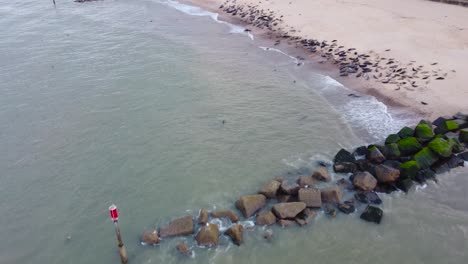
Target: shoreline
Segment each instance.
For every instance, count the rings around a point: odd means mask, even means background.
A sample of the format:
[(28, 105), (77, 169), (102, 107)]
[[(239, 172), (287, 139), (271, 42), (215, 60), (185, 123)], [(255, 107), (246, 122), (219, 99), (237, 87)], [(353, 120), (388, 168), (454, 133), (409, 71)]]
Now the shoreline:
[[(315, 38), (307, 39), (309, 29), (305, 25), (299, 28), (293, 24), (305, 20), (299, 16), (290, 18), (287, 14), (281, 11), (287, 4), (268, 1), (234, 0), (225, 1), (221, 0), (184, 0), (180, 2), (198, 6), (206, 10), (219, 14), (220, 20), (244, 27), (257, 38), (270, 44), (270, 47), (275, 47), (307, 63), (315, 71), (321, 74), (327, 75), (341, 83), (351, 90), (374, 97), (386, 105), (393, 108), (406, 109), (424, 118), (434, 119), (439, 116), (448, 115), (458, 112), (468, 112), (468, 103), (464, 102), (463, 98), (468, 98), (468, 86), (463, 85), (468, 82), (468, 76), (462, 76), (456, 72), (464, 72), (459, 68), (468, 70), (468, 66), (463, 63), (464, 57), (468, 62), (468, 50), (460, 50), (463, 56), (457, 57), (455, 65), (458, 70), (450, 70), (440, 67), (438, 63), (432, 63), (400, 59), (398, 52), (393, 52), (388, 44), (386, 51), (378, 52), (364, 48), (353, 48), (340, 38), (333, 42), (333, 40), (317, 40), (319, 47), (313, 46), (315, 52), (311, 52), (311, 46), (303, 44), (305, 40), (315, 40)], [(351, 57), (352, 52), (362, 59), (356, 65), (352, 62), (353, 71), (348, 74), (347, 68), (350, 64), (343, 65), (343, 60), (339, 61), (339, 56), (333, 55), (348, 50), (346, 56)], [(245, 20), (254, 13), (258, 16), (268, 14), (271, 23), (259, 24), (257, 18), (252, 23)], [(463, 7), (447, 5), (428, 1), (422, 1), (413, 0), (423, 5), (441, 5), (464, 10)], [(364, 60), (369, 66), (363, 69), (371, 72), (360, 72), (365, 77), (354, 75)], [(296, 0), (290, 4), (298, 3), (296, 8), (306, 5), (314, 5), (314, 3), (305, 3), (301, 0)], [(378, 64), (384, 55), (393, 55), (384, 64)], [(339, 43), (331, 46), (336, 50), (327, 53), (330, 43)], [(335, 8), (343, 8), (341, 3), (330, 3)], [(402, 71), (411, 73), (404, 76), (399, 76)], [(388, 63), (394, 69), (386, 69)], [(468, 37), (466, 37), (466, 47), (468, 47)], [(341, 49), (336, 49), (339, 44)], [(418, 64), (418, 68), (412, 65)], [(385, 79), (385, 75), (391, 76)], [(350, 2), (360, 2), (354, 0)], [(466, 27), (468, 31), (468, 21)], [(322, 47), (324, 42), (326, 46)], [(450, 62), (452, 58), (448, 58)]]

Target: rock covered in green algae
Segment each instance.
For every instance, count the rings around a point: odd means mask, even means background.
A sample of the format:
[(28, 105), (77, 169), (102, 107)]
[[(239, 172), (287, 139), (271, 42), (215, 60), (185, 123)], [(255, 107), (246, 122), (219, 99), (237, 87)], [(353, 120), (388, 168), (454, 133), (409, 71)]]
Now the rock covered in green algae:
[(422, 146), (415, 137), (408, 137), (399, 141), (398, 144), (399, 150), (400, 148), (401, 155), (411, 155), (421, 150), (422, 148)]
[(420, 168), (428, 168), (436, 162), (438, 161), (438, 157), (437, 154), (427, 147), (426, 147), (414, 155), (414, 159), (420, 166)]
[(420, 169), (420, 167), (419, 163), (414, 160), (410, 160), (412, 161), (408, 161), (400, 165), (400, 169), (401, 175), (402, 178), (406, 178), (415, 179)]
[(451, 144), (452, 148), (452, 152), (455, 153), (459, 153), (464, 151), (464, 147), (461, 143), (457, 138), (449, 138), (448, 141)]
[(386, 146), (388, 144), (396, 143), (400, 140), (401, 140), (400, 136), (397, 134), (391, 134), (386, 138), (385, 142)]
[(452, 152), (452, 144), (446, 140), (442, 138), (436, 138), (429, 143), (428, 146), (432, 151), (441, 157), (447, 158), (451, 156)]
[(459, 128), (457, 123), (453, 120), (448, 120), (446, 121), (441, 123), (434, 131), (436, 134), (444, 134), (450, 131), (453, 131), (458, 129)]
[(460, 130), (459, 138), (460, 142), (468, 143), (468, 129), (464, 129)]
[(415, 137), (419, 139), (422, 142), (427, 142), (431, 140), (434, 136), (434, 132), (432, 130), (431, 126), (425, 123), (421, 123), (415, 127)]
[(402, 139), (408, 138), (409, 137), (413, 137), (414, 135), (414, 130), (411, 128), (407, 127), (403, 127), (398, 133), (398, 136)]
[(397, 143), (386, 144), (387, 152), (387, 156), (385, 156), (389, 159), (397, 159), (401, 156), (401, 152), (399, 148)]

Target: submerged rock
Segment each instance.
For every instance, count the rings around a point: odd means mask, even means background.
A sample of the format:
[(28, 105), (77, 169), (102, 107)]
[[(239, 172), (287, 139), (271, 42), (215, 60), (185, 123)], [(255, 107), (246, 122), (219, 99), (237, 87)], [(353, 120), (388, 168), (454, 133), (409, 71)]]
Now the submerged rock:
[(167, 237), (180, 236), (192, 234), (194, 233), (194, 225), (193, 221), (192, 216), (188, 215), (183, 217), (172, 220), (169, 224), (160, 228), (160, 236), (163, 238)]
[(199, 246), (217, 246), (219, 242), (219, 230), (217, 225), (209, 223), (202, 227), (198, 233), (195, 238), (196, 241)]
[(179, 242), (181, 243), (178, 243), (176, 247), (177, 251), (181, 253), (182, 255), (186, 256), (190, 256), (192, 252), (191, 251), (188, 247), (184, 242)]
[(237, 224), (232, 226), (224, 233), (232, 239), (233, 243), (239, 246), (242, 244), (243, 240), (243, 226), (239, 224)]
[(247, 195), (243, 196), (237, 201), (236, 202), (236, 208), (237, 208), (243, 213), (244, 217), (248, 218), (249, 217), (262, 208), (266, 205), (266, 198), (265, 196), (261, 194), (256, 194), (258, 195)]
[(317, 215), (316, 211), (313, 210), (309, 208), (305, 208), (297, 217), (302, 219), (308, 223), (312, 221)]
[(273, 211), (277, 217), (281, 219), (290, 218), (294, 218), (302, 211), (306, 208), (306, 204), (303, 202), (293, 202), (289, 203), (280, 203), (273, 205)]
[(353, 181), (353, 185), (359, 189), (363, 191), (369, 191), (374, 190), (377, 184), (377, 179), (372, 175), (368, 172), (366, 171), (364, 172), (358, 172), (354, 174)]
[(366, 221), (375, 223), (380, 224), (381, 220), (383, 216), (383, 212), (380, 208), (368, 205), (364, 211), (361, 215), (360, 218)]
[(316, 179), (320, 181), (324, 181), (327, 182), (331, 180), (331, 178), (327, 171), (326, 167), (321, 167), (319, 168), (313, 172), (312, 177), (312, 178)]
[(224, 210), (222, 211), (213, 211), (211, 214), (212, 217), (215, 218), (226, 218), (230, 219), (231, 222), (238, 222), (239, 220), (239, 218), (236, 213), (232, 210)]
[(263, 195), (268, 198), (275, 198), (280, 187), (281, 184), (282, 183), (276, 180), (271, 180), (263, 185), (259, 191), (258, 193)]
[(355, 207), (353, 199), (348, 201), (344, 201), (346, 202), (337, 205), (338, 209), (342, 212), (346, 214), (350, 214), (354, 212), (355, 212)]
[(142, 243), (144, 243), (148, 245), (155, 245), (159, 243), (160, 241), (158, 234), (158, 231), (155, 229), (151, 229), (153, 230), (145, 230), (142, 234), (140, 239)]

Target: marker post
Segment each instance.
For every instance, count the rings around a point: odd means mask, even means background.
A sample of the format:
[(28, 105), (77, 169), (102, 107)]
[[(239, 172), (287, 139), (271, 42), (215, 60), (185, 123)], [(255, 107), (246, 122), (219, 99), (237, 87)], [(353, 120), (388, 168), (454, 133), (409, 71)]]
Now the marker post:
[(109, 208), (109, 210), (110, 216), (114, 223), (118, 242), (119, 252), (122, 264), (126, 264), (128, 261), (128, 259), (125, 247), (122, 240), (120, 229), (118, 223), (118, 219), (119, 215), (118, 214), (117, 208), (113, 203)]

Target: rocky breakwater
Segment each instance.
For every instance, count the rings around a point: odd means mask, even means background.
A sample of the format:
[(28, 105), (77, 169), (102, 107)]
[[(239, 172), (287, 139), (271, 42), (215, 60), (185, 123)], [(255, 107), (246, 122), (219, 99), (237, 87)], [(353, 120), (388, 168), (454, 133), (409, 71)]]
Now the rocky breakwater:
[[(249, 194), (239, 197), (233, 205), (238, 211), (240, 215), (233, 209), (211, 211), (200, 209), (198, 216), (189, 215), (174, 219), (158, 229), (145, 230), (141, 236), (141, 243), (148, 245), (157, 245), (166, 238), (182, 236), (190, 236), (195, 239), (193, 245), (181, 242), (175, 248), (184, 255), (191, 256), (193, 246), (205, 247), (215, 247), (219, 245), (222, 235), (240, 247), (244, 242), (244, 232), (253, 229), (257, 226), (269, 226), (277, 224), (283, 228), (293, 226), (303, 227), (313, 221), (317, 213), (323, 212), (330, 217), (335, 217), (338, 213), (349, 214), (357, 212), (361, 219), (379, 224), (383, 218), (382, 201), (377, 193), (389, 193), (400, 190), (408, 193), (414, 182), (423, 183), (428, 180), (437, 181), (436, 174), (445, 172), (453, 168), (464, 165), (464, 161), (468, 161), (468, 115), (459, 113), (450, 117), (441, 117), (431, 122), (422, 119), (415, 127), (404, 127), (398, 133), (389, 135), (383, 143), (359, 147), (350, 152), (342, 148), (334, 157), (332, 165), (328, 162), (320, 162), (319, 166), (307, 174), (274, 178), (264, 183), (255, 194)], [(263, 236), (268, 242), (273, 238), (273, 229), (265, 229)], [(333, 178), (340, 178), (336, 182)]]

